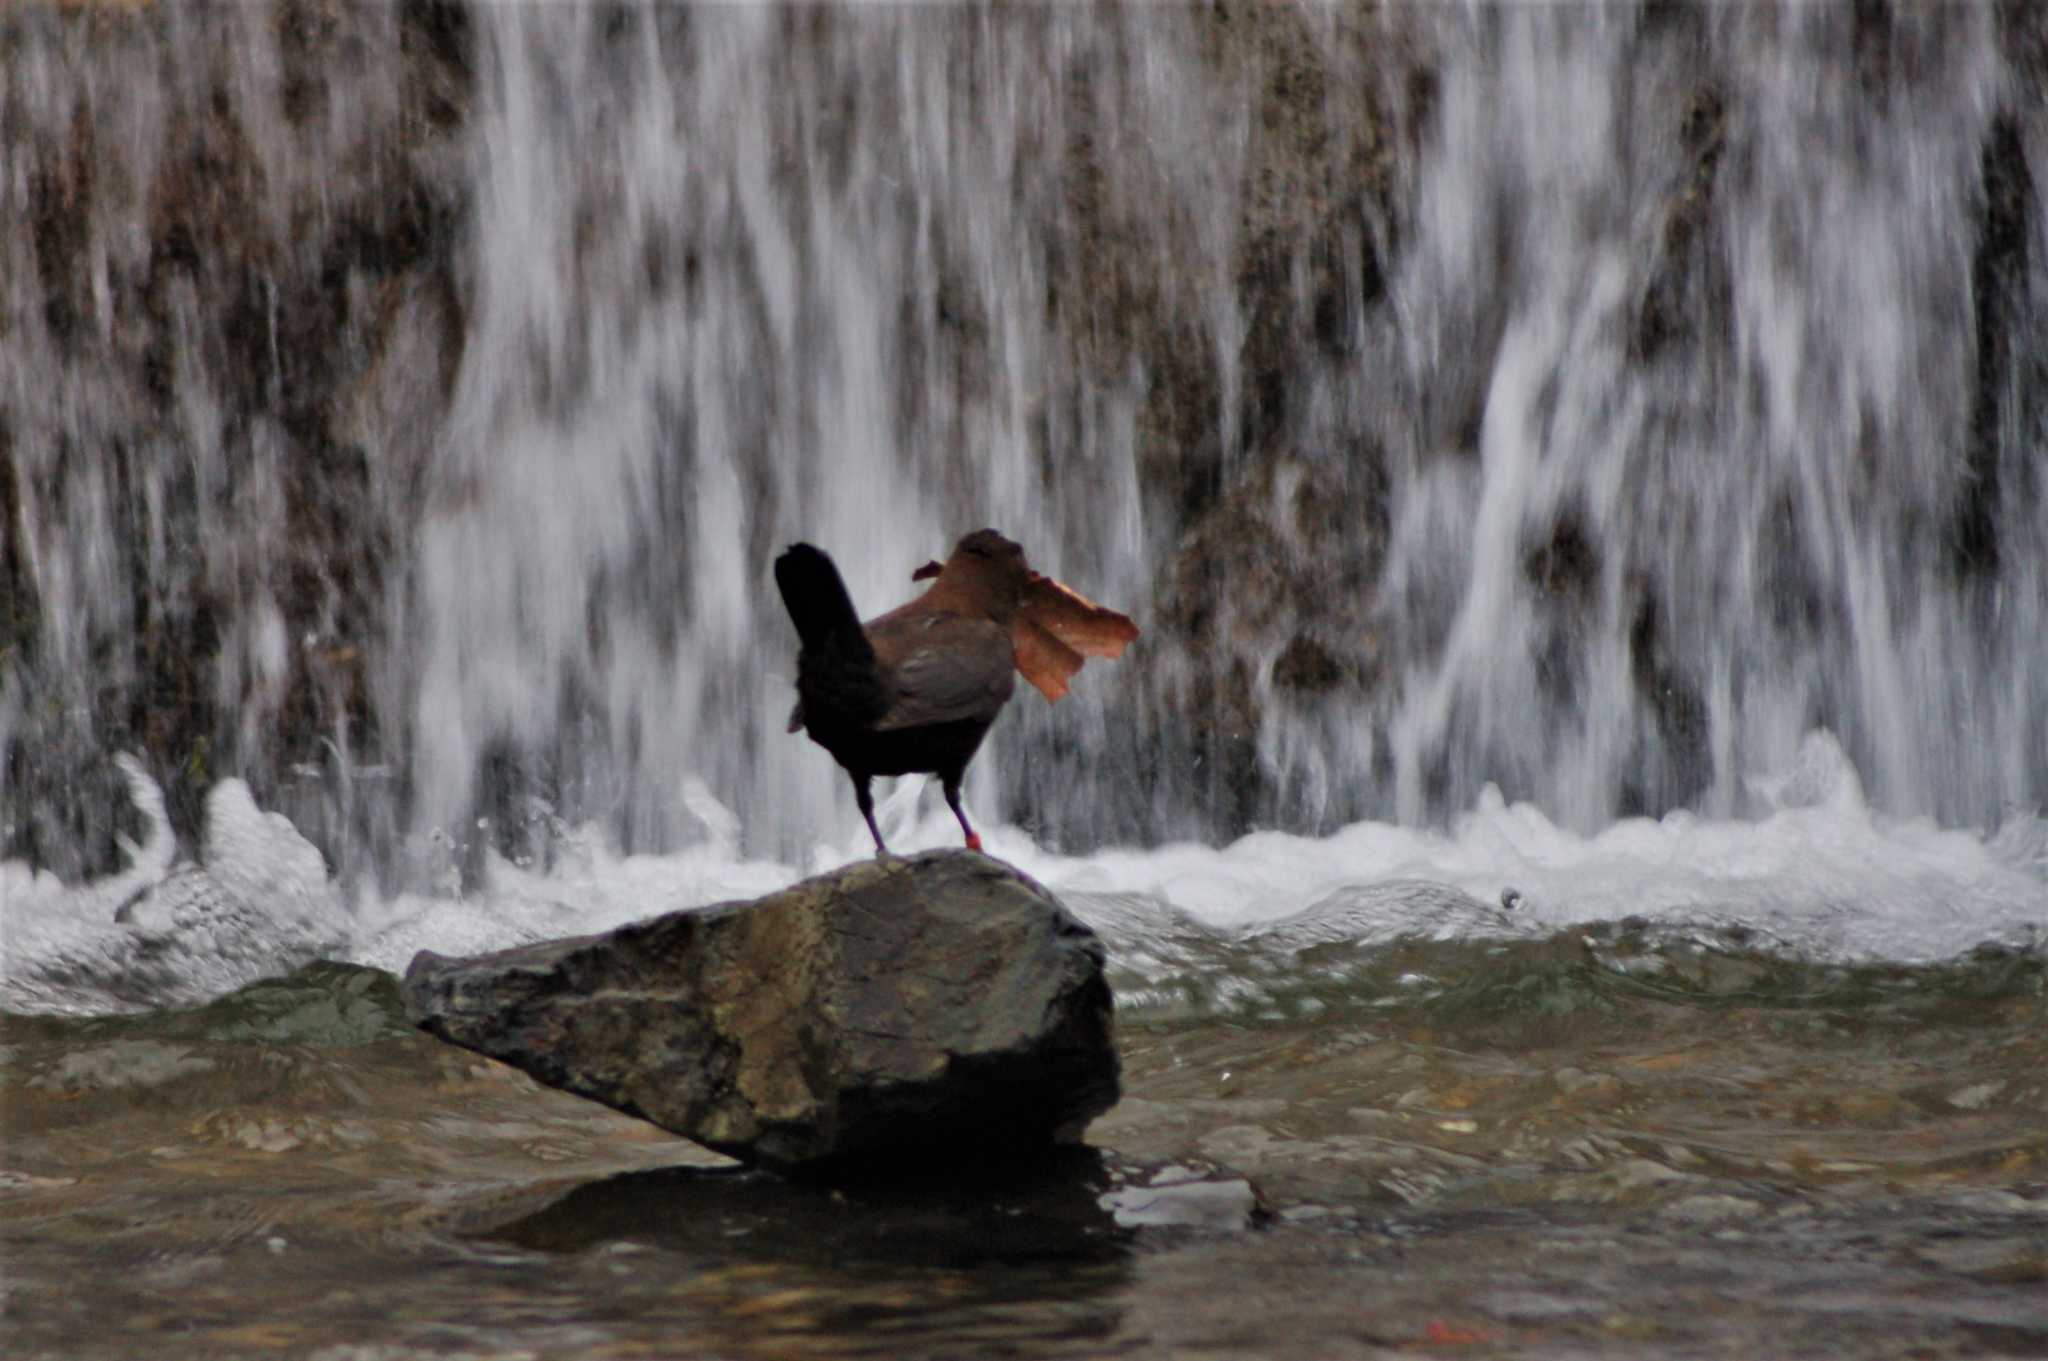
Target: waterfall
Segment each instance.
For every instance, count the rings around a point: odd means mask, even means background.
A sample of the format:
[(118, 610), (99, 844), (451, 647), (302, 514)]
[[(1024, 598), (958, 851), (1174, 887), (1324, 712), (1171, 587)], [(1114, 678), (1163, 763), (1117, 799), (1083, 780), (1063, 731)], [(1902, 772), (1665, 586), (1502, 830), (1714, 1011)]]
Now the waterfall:
[[(1038, 143), (1061, 135), (1059, 57), (1079, 16), (1045, 14), (1021, 26), (991, 11), (907, 11), (854, 19), (800, 11), (657, 9), (628, 17), (563, 6), (502, 9), (479, 41), (479, 134), (470, 148), (477, 226), (475, 309), (418, 537), (417, 579), (391, 632), (411, 639), (391, 698), (412, 715), (418, 802), (425, 825), (450, 825), (476, 803), (479, 753), (500, 752), (498, 816), (519, 816), (502, 792), (606, 811), (628, 846), (670, 845), (687, 821), (685, 782), (701, 780), (779, 847), (845, 813), (844, 788), (817, 751), (782, 732), (792, 695), (792, 640), (766, 566), (785, 543), (808, 538), (837, 556), (857, 601), (875, 612), (910, 595), (910, 572), (977, 524), (994, 522), (1029, 544), (1034, 562), (1118, 598), (1144, 590), (1144, 547), (1123, 380), (1104, 393), (1051, 335), (1044, 256), (1017, 229), (1059, 213), (1060, 168)], [(1009, 751), (976, 769), (989, 781)]]
[(1441, 649), (1402, 648), (1407, 680), (1390, 729), (1400, 815), (1423, 816), (1437, 778), (1455, 803), (1491, 779), (1580, 825), (1680, 802), (1722, 815), (1744, 811), (1746, 775), (1777, 766), (1808, 728), (1833, 730), (1888, 810), (1983, 822), (2040, 799), (2045, 764), (2043, 458), (2037, 385), (2041, 230), (2029, 166), (2040, 145), (2006, 110), (2020, 75), (2005, 64), (1992, 9), (1963, 7), (1867, 33), (1846, 13), (1813, 6), (1771, 18), (1742, 8), (1684, 19), (1685, 39), (1569, 9), (1484, 27), (1466, 61), (1446, 63), (1436, 144), (1417, 166), (1415, 244), (1400, 284), (1402, 343), (1419, 382), (1444, 370), (1437, 353), (1480, 347), (1475, 447), (1444, 460), (1399, 421), (1392, 579), (1404, 633), (1442, 631)]
[(143, 754), (187, 839), (207, 787), (234, 774), (316, 839), (342, 874), (429, 881), (485, 846), (541, 860), (561, 827), (594, 820), (624, 848), (665, 850), (714, 833), (729, 809), (752, 850), (786, 858), (855, 824), (843, 781), (822, 752), (785, 732), (794, 648), (767, 566), (797, 538), (833, 552), (864, 612), (907, 598), (912, 569), (982, 523), (1019, 538), (1037, 566), (1138, 617), (1146, 636), (1055, 708), (1022, 694), (969, 774), (968, 801), (1064, 847), (1452, 815), (1492, 785), (1580, 829), (1673, 807), (1737, 817), (1812, 729), (1833, 732), (1886, 813), (1986, 826), (2048, 790), (2048, 447), (2043, 434), (2042, 25), (1996, 7), (1415, 7), (430, 5), (333, 11), (279, 4), (12, 11), (1, 21), (0, 502), (0, 804), (6, 851), (77, 876), (113, 857), (122, 749)]

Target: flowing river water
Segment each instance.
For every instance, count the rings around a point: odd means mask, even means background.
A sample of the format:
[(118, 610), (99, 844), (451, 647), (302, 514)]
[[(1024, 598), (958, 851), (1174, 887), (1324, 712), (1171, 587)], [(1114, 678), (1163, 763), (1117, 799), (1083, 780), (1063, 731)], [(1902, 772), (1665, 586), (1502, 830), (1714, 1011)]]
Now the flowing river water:
[[(2048, 760), (2048, 244), (2047, 25), (2015, 5), (860, 6), (159, 4), (0, 8), (0, 512), (0, 1349), (10, 1357), (1199, 1356), (2020, 1356), (2048, 1354)], [(799, 537), (831, 549), (864, 608), (896, 603), (916, 565), (982, 522), (1146, 630), (1059, 706), (1013, 701), (967, 786), (990, 851), (1053, 888), (1107, 943), (1126, 1093), (1070, 1158), (937, 1182), (799, 1189), (413, 1032), (391, 978), (419, 950), (475, 952), (767, 892), (869, 852), (840, 774), (783, 726), (793, 646), (767, 580), (773, 551)], [(893, 847), (957, 843), (937, 792), (905, 779), (881, 803)]]

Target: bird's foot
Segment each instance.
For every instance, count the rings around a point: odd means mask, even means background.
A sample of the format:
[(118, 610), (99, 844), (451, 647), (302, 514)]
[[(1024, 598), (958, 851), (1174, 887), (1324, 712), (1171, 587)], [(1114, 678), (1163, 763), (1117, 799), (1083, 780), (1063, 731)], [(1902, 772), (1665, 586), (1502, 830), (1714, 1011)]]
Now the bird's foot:
[(966, 848), (976, 852), (981, 852), (983, 848), (981, 839), (978, 834), (970, 832), (966, 838)]

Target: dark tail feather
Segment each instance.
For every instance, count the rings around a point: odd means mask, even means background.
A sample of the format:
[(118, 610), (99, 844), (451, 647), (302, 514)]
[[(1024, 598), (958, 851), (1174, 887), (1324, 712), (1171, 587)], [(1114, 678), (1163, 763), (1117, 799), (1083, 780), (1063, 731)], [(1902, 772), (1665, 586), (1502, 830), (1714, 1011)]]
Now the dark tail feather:
[(829, 556), (809, 544), (795, 543), (775, 560), (774, 571), (778, 587), (805, 651), (832, 652), (842, 657), (872, 659), (872, 651), (839, 572)]

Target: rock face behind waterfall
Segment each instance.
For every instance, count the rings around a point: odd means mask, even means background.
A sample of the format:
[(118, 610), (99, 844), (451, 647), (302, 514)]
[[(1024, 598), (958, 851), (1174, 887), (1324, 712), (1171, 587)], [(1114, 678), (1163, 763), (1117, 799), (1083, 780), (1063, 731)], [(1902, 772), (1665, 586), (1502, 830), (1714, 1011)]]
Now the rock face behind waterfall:
[(1072, 1137), (1117, 1100), (1119, 1064), (1110, 1039), (1111, 1002), (1099, 940), (1038, 885), (998, 862), (967, 853), (934, 853), (856, 865), (756, 901), (668, 913), (602, 935), (559, 940), (463, 960), (422, 952), (408, 968), (403, 989), (412, 1018), (435, 1035), (517, 1066), (544, 1082), (646, 1119), (740, 1159), (783, 1169), (916, 1161), (971, 1163)]
[(138, 752), (189, 842), (208, 786), (229, 773), (301, 829), (344, 883), (436, 887), (500, 857), (544, 864), (582, 823), (656, 854), (702, 835), (676, 776), (692, 777), (784, 857), (825, 838), (844, 805), (769, 703), (793, 653), (768, 566), (777, 546), (808, 537), (839, 551), (857, 597), (881, 599), (966, 527), (991, 522), (1144, 623), (1148, 643), (1055, 709), (1020, 701), (987, 738), (990, 811), (1065, 849), (1456, 816), (1496, 787), (1578, 830), (1683, 807), (1718, 819), (1756, 812), (1750, 781), (1824, 726), (1888, 814), (1983, 826), (2048, 799), (2048, 573), (2048, 195), (2048, 5), (1249, 5), (753, 6), (247, 3), (0, 5), (0, 522), (0, 852), (75, 882), (118, 870), (116, 749)]

